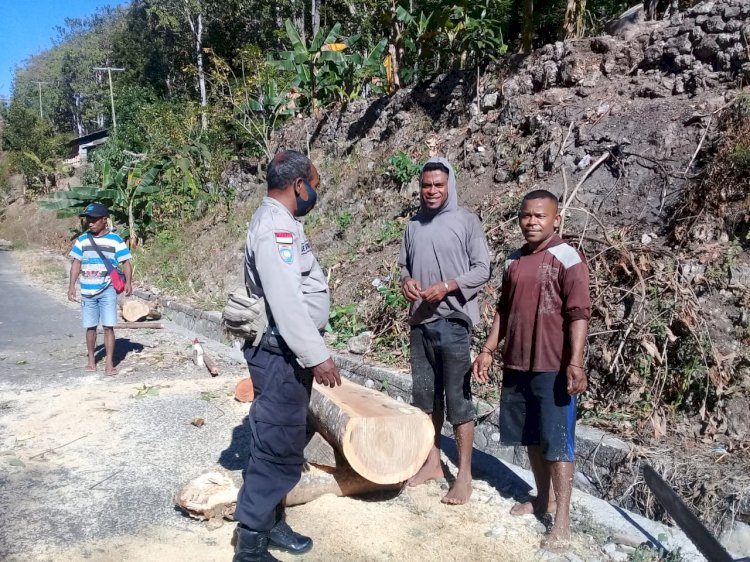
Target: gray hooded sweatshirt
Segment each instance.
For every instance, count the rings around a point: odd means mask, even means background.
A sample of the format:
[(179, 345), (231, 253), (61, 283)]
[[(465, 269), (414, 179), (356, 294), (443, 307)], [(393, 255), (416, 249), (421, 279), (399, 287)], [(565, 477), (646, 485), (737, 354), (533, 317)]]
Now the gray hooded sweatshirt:
[(438, 162), (449, 170), (447, 200), (437, 211), (429, 210), (422, 199), (420, 211), (409, 221), (403, 238), (398, 262), (401, 269), (401, 282), (410, 277), (418, 281), (423, 290), (435, 283), (456, 280), (459, 290), (449, 294), (439, 303), (431, 304), (420, 299), (410, 305), (410, 324), (415, 325), (427, 323), (443, 318), (457, 318), (468, 322), (470, 327), (479, 322), (480, 318), (477, 294), (490, 277), (490, 258), (485, 235), (481, 223), (476, 215), (458, 206), (455, 173), (448, 161), (443, 158), (432, 158), (426, 164)]

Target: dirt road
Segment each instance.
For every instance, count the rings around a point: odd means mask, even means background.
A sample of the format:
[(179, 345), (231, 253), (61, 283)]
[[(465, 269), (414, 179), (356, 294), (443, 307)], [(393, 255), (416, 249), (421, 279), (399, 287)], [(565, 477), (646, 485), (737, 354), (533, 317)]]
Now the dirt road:
[[(64, 301), (64, 269), (52, 259), (35, 284), (21, 274), (16, 259), (29, 271), (39, 272), (39, 258), (0, 252), (0, 530), (0, 560), (186, 561), (230, 561), (232, 554), (230, 539), (233, 523), (209, 532), (204, 524), (187, 518), (174, 508), (174, 495), (187, 480), (218, 465), (234, 472), (238, 480), (245, 461), (245, 434), (241, 423), (248, 407), (233, 400), (233, 387), (247, 371), (213, 343), (223, 373), (214, 379), (190, 361), (191, 334), (168, 324), (168, 330), (118, 331), (119, 375), (106, 378), (101, 362), (97, 374), (84, 373), (85, 349), (78, 305)], [(576, 533), (572, 555), (562, 556), (538, 550), (543, 526), (532, 517), (512, 518), (507, 514), (512, 501), (493, 478), (477, 479), (474, 497), (467, 506), (449, 507), (439, 503), (445, 484), (434, 483), (395, 495), (364, 499), (326, 497), (289, 510), (289, 523), (317, 541), (313, 552), (296, 560), (316, 561), (459, 560), (606, 560), (590, 533)], [(202, 428), (190, 424), (195, 417), (206, 419)]]

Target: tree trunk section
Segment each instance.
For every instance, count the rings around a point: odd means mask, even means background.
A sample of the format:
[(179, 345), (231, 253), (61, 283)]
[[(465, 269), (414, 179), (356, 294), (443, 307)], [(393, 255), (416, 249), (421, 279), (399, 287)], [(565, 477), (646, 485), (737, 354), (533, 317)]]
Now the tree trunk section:
[(334, 469), (324, 469), (309, 464), (302, 474), (300, 481), (286, 497), (285, 505), (292, 506), (307, 503), (327, 494), (333, 494), (337, 496), (354, 496), (377, 491), (392, 490), (400, 488), (400, 484), (378, 484), (367, 480), (359, 475), (350, 468), (345, 466), (338, 467)]
[(294, 13), (293, 20), (294, 24), (303, 43), (307, 44), (306, 38), (305, 27), (305, 15), (304, 0), (297, 0), (294, 4)]
[(202, 130), (206, 131), (208, 127), (208, 121), (206, 109), (207, 105), (207, 97), (206, 90), (204, 66), (202, 48), (203, 24), (202, 15), (198, 14), (197, 18), (196, 41), (196, 53), (198, 78), (200, 94), (201, 116), (201, 122)]
[(311, 395), (310, 411), (317, 430), (339, 451), (353, 469), (362, 477), (377, 484), (394, 484), (402, 482), (414, 475), (425, 461), (434, 441), (434, 429), (429, 417), (417, 408), (397, 401), (381, 393), (342, 379), (341, 387), (330, 388), (315, 384)]
[(319, 32), (320, 28), (320, 0), (310, 0), (311, 4), (311, 36), (313, 37)]
[(524, 9), (522, 29), (522, 53), (526, 54), (530, 54), (532, 50), (533, 28), (533, 0), (524, 0)]

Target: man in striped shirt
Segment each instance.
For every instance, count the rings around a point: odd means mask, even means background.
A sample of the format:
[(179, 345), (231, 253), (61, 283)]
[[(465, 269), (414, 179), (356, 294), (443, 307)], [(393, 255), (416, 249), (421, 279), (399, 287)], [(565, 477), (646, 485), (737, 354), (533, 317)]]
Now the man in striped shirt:
[[(117, 374), (113, 364), (115, 345), (114, 327), (117, 320), (117, 295), (100, 252), (114, 269), (121, 263), (126, 282), (125, 295), (132, 294), (131, 276), (132, 278), (131, 253), (121, 237), (109, 231), (107, 221), (109, 214), (108, 210), (104, 205), (97, 203), (90, 203), (81, 215), (87, 222), (89, 230), (77, 238), (69, 254), (73, 260), (70, 272), (68, 299), (76, 302), (76, 281), (81, 277), (80, 284), (83, 326), (86, 330), (86, 337), (88, 360), (85, 370), (89, 372), (96, 372), (95, 351), (97, 336), (97, 328), (101, 320), (104, 332), (104, 342), (106, 355), (105, 372), (109, 376)], [(99, 249), (97, 253), (94, 242)]]

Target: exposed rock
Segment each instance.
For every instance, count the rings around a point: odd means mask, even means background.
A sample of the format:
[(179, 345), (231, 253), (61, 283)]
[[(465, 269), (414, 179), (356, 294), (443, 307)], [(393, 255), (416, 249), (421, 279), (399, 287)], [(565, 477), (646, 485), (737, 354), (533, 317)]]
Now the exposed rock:
[(750, 265), (742, 264), (738, 264), (730, 267), (730, 282), (731, 286), (741, 288), (750, 289)]
[(374, 334), (370, 331), (366, 331), (349, 339), (347, 343), (347, 348), (349, 352), (358, 355), (365, 355), (370, 349)]
[(750, 557), (750, 525), (737, 521), (732, 528), (723, 533), (720, 539), (721, 544), (730, 552), (739, 557)]
[(482, 99), (481, 107), (483, 111), (488, 111), (497, 107), (499, 102), (499, 95), (497, 92), (493, 92), (484, 95)]
[(624, 12), (620, 17), (607, 23), (605, 27), (608, 34), (625, 40), (629, 40), (637, 34), (641, 32), (641, 25), (645, 20), (644, 4), (639, 4)]
[(725, 410), (727, 418), (729, 434), (733, 437), (738, 438), (743, 438), (750, 434), (750, 398), (743, 396), (735, 396), (728, 401)]

